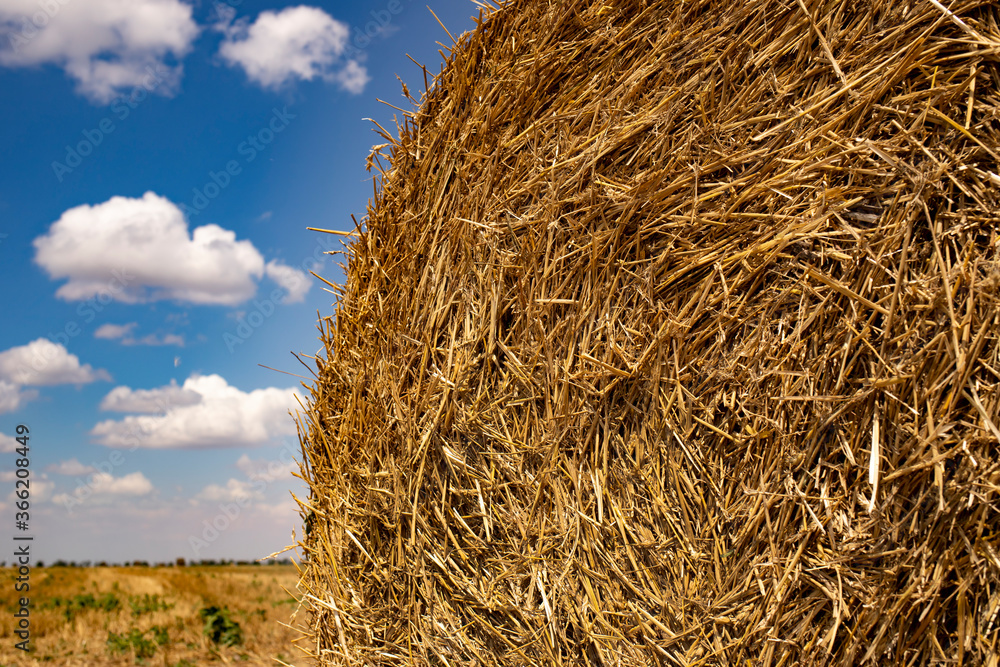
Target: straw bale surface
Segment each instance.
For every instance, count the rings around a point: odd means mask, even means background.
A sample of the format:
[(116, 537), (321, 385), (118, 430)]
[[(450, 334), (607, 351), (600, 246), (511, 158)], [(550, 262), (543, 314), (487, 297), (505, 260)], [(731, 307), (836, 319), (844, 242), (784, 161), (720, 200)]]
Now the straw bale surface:
[(337, 288), (336, 311), (319, 322), (325, 351), (300, 429), (310, 498), (302, 501), (311, 651), (326, 665), (997, 665), (1000, 631), (1000, 240), (1000, 8), (979, 0), (767, 0), (745, 1), (517, 0), (483, 13), (477, 28), (446, 46), (444, 68), (370, 161), (380, 173), (366, 220), (347, 249), (346, 284)]

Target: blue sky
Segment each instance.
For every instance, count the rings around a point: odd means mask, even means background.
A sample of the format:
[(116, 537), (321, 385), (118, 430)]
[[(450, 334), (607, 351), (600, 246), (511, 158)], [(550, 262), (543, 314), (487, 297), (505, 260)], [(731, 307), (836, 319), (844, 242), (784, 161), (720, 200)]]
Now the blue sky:
[(309, 269), (336, 283), (343, 278), (335, 238), (305, 228), (352, 229), (351, 214), (361, 220), (373, 190), (364, 162), (372, 146), (381, 142), (366, 117), (392, 129), (395, 112), (375, 98), (406, 108), (397, 75), (418, 95), (424, 76), (407, 54), (436, 72), (441, 65), (440, 44), (450, 40), (425, 5), (456, 35), (473, 27), (477, 7), (466, 0), (369, 0), (301, 5), (280, 2), (159, 0), (0, 0), (0, 253), (4, 325), (0, 330), (0, 515), (14, 534), (17, 425), (30, 428), (30, 528), (34, 558), (99, 561), (258, 558), (285, 547), (300, 524), (290, 492), (305, 498), (304, 484), (289, 474), (298, 444), (290, 411), (306, 393), (294, 375), (306, 373), (291, 353), (318, 354), (317, 314), (331, 314), (333, 298)]

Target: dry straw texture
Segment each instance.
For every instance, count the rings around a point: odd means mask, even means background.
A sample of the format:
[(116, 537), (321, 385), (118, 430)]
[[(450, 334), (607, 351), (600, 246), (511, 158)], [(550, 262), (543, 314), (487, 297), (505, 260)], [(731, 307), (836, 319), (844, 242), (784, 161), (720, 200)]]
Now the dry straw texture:
[(1000, 634), (1000, 238), (1000, 7), (986, 0), (693, 0), (516, 0), (482, 15), (478, 28), (449, 44), (442, 73), (372, 161), (382, 175), (359, 237), (350, 244), (335, 314), (320, 321), (326, 352), (301, 428), (310, 498), (304, 502), (306, 565), (301, 583), (311, 604), (311, 644), (325, 665), (997, 665)]

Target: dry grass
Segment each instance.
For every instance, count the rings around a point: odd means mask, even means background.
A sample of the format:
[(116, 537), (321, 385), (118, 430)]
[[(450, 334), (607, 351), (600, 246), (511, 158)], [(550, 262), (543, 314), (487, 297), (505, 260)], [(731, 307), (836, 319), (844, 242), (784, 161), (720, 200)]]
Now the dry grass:
[(384, 171), (358, 238), (347, 247), (347, 276), (333, 314), (320, 321), (326, 350), (301, 431), (310, 496), (303, 506), (312, 646), (324, 665), (997, 665), (1000, 639), (1000, 68), (1000, 6), (985, 0), (750, 0), (746, 1), (514, 0), (448, 48), (446, 67), (371, 164)]
[[(17, 640), (12, 634), (10, 622), (4, 622), (0, 639), (0, 666), (32, 667), (52, 664), (69, 667), (121, 666), (139, 664), (155, 667), (188, 667), (215, 664), (277, 667), (279, 658), (298, 667), (312, 665), (291, 643), (300, 633), (287, 627), (297, 606), (295, 598), (286, 591), (294, 591), (298, 575), (294, 566), (169, 567), (51, 567), (34, 569), (31, 580), (31, 610), (32, 653), (27, 656), (13, 646)], [(205, 636), (199, 610), (211, 606), (229, 608), (232, 619), (240, 624), (245, 640), (242, 646), (224, 647), (213, 645)], [(114, 655), (107, 646), (109, 632), (123, 635), (136, 628), (150, 640), (154, 625), (167, 630), (168, 642), (156, 647), (153, 657), (136, 659), (134, 652)], [(119, 602), (116, 609), (85, 608), (71, 613), (68, 621), (65, 606), (53, 607), (56, 598), (68, 600), (88, 593), (98, 600), (109, 595)], [(1, 601), (9, 620), (17, 599), (12, 586), (4, 586)], [(154, 601), (148, 612), (141, 607), (142, 603)], [(167, 609), (155, 609), (160, 601), (171, 606)], [(130, 601), (140, 605), (138, 615), (133, 610)]]

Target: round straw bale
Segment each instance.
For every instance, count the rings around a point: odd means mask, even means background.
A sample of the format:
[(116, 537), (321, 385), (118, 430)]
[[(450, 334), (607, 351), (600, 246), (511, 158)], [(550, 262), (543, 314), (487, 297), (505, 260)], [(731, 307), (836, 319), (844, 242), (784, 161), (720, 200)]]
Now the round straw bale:
[(693, 0), (516, 0), (482, 13), (476, 29), (453, 42), (441, 72), (370, 161), (379, 174), (366, 219), (347, 248), (346, 281), (320, 326), (325, 350), (301, 425), (306, 525), (302, 582), (309, 610), (306, 649), (326, 665), (865, 665), (996, 664), (1000, 645), (1000, 154), (1000, 7), (989, 0)]

